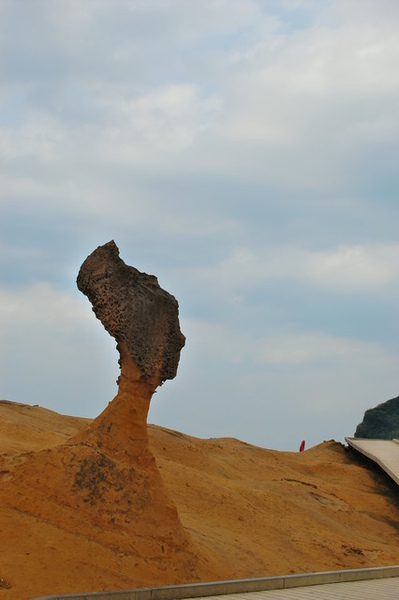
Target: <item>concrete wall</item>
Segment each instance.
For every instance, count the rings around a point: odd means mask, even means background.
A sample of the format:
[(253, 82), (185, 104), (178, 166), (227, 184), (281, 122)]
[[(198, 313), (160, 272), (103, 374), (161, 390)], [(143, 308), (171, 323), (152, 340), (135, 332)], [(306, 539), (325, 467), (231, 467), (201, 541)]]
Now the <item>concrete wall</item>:
[(253, 592), (334, 583), (395, 577), (399, 577), (399, 564), (398, 566), (317, 573), (241, 580), (226, 581), (151, 588), (134, 589), (121, 591), (101, 592), (49, 596), (33, 599), (34, 600), (147, 600), (178, 600), (238, 593)]

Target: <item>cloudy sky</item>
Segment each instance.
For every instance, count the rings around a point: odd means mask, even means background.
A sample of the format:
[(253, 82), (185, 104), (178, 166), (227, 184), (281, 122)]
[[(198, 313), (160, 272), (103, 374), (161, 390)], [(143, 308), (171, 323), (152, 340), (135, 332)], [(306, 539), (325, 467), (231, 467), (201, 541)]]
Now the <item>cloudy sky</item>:
[(179, 300), (182, 329), (187, 338), (176, 380), (167, 382), (153, 398), (148, 421), (200, 437), (235, 437), (252, 444), (283, 450), (297, 450), (303, 438), (308, 446), (353, 434), (366, 409), (399, 394), (399, 207), (399, 2), (395, 0), (19, 0), (0, 0), (1, 51), (0, 124), (0, 336), (0, 398), (40, 405), (67, 414), (96, 417), (115, 395), (118, 370), (115, 343), (95, 318), (88, 300), (77, 290), (75, 281), (81, 263), (97, 246), (114, 239), (125, 262), (155, 276)]

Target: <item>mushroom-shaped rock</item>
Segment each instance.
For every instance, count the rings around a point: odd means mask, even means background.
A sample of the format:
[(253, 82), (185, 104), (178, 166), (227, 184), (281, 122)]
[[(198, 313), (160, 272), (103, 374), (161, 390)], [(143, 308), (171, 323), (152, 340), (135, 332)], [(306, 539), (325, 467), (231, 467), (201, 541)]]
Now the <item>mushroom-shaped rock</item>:
[[(79, 289), (89, 297), (95, 313), (109, 333), (115, 337), (120, 354), (121, 373), (117, 395), (91, 424), (61, 445), (31, 455), (13, 473), (12, 481), (1, 482), (16, 487), (15, 508), (22, 513), (56, 526), (61, 533), (59, 552), (61, 556), (64, 532), (79, 531), (80, 538), (94, 542), (94, 548), (106, 548), (116, 560), (113, 564), (129, 564), (130, 578), (125, 582), (150, 583), (154, 580), (166, 584), (187, 582), (198, 579), (199, 562), (196, 548), (180, 520), (176, 507), (165, 486), (149, 445), (147, 427), (147, 415), (151, 398), (157, 386), (176, 375), (180, 352), (185, 340), (179, 329), (177, 300), (159, 286), (156, 278), (126, 265), (119, 257), (119, 250), (113, 241), (96, 249), (83, 263), (77, 281)], [(103, 573), (98, 575), (102, 585)], [(109, 579), (107, 587), (114, 586)]]
[(98, 447), (126, 454), (139, 454), (148, 449), (147, 416), (151, 398), (157, 386), (176, 375), (181, 350), (186, 340), (180, 330), (176, 298), (160, 287), (156, 277), (139, 271), (134, 267), (126, 265), (119, 255), (119, 250), (113, 240), (106, 244), (98, 247), (82, 264), (77, 279), (78, 288), (89, 298), (94, 312), (105, 328), (116, 340), (120, 358), (121, 373), (118, 382), (118, 394), (85, 434)]

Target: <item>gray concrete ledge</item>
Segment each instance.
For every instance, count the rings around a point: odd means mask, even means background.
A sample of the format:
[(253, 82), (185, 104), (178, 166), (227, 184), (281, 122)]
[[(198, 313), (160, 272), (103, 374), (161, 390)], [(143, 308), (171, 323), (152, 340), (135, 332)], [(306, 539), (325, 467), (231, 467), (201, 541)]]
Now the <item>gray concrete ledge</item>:
[(399, 440), (388, 440), (346, 437), (345, 439), (348, 445), (377, 464), (399, 485)]
[(97, 592), (62, 595), (54, 595), (37, 598), (32, 600), (152, 600), (179, 600), (238, 593), (254, 592), (335, 583), (360, 581), (395, 577), (399, 577), (399, 565), (395, 566), (314, 573), (273, 577), (192, 584), (186, 584), (182, 585), (103, 592)]

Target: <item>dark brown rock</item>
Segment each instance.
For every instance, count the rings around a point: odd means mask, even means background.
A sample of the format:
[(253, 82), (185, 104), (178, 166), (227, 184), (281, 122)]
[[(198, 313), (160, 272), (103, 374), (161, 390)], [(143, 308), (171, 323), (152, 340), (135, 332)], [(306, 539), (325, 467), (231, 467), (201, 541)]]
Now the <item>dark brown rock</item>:
[(82, 264), (77, 280), (78, 289), (87, 296), (92, 304), (94, 312), (105, 328), (116, 339), (121, 358), (121, 367), (123, 376), (123, 361), (126, 353), (137, 367), (138, 371), (137, 377), (152, 383), (156, 386), (162, 384), (165, 380), (174, 378), (176, 374), (181, 350), (185, 343), (185, 338), (180, 330), (178, 315), (178, 304), (175, 298), (160, 287), (156, 277), (139, 271), (134, 267), (126, 265), (119, 255), (119, 250), (114, 241), (97, 248)]

